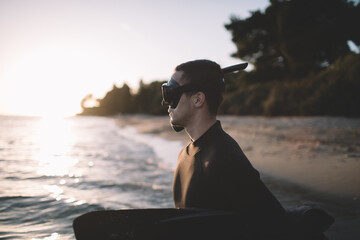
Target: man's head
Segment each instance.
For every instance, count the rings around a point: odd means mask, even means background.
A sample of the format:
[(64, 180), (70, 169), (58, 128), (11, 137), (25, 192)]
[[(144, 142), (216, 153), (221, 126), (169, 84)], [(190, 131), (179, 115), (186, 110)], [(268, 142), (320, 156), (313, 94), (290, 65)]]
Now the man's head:
[[(220, 66), (216, 63), (212, 61), (208, 60), (196, 60), (180, 64), (175, 68), (175, 72), (181, 72), (182, 74), (181, 78), (176, 81), (172, 78), (167, 85), (168, 88), (165, 87), (165, 91), (170, 90), (174, 90), (178, 88), (180, 90), (171, 92), (171, 93), (175, 93), (175, 103), (181, 96), (179, 95), (183, 93), (192, 94), (198, 92), (203, 92), (205, 95), (206, 101), (208, 108), (210, 114), (216, 115), (220, 104), (222, 100), (222, 93), (224, 90), (224, 86), (223, 73)], [(174, 109), (177, 104), (173, 104)]]
[(187, 128), (195, 119), (200, 120), (200, 124), (204, 123), (204, 120), (210, 123), (216, 120), (217, 111), (222, 101), (222, 94), (225, 89), (224, 74), (245, 69), (248, 63), (244, 63), (235, 65), (221, 69), (217, 63), (209, 60), (194, 60), (178, 65), (175, 69), (175, 71), (170, 80), (162, 85), (162, 90), (163, 100), (162, 104), (169, 107), (168, 111), (172, 125), (175, 131), (180, 131), (184, 128)]

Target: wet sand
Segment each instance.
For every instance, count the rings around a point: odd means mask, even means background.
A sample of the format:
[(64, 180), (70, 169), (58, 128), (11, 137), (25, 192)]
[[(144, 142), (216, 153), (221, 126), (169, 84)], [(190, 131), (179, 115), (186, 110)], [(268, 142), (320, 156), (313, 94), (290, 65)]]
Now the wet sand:
[[(359, 120), (353, 120), (329, 118), (285, 118), (241, 117), (222, 116), (220, 117), (224, 130), (230, 134), (239, 144), (253, 165), (260, 171), (263, 181), (279, 199), (285, 207), (300, 205), (306, 203), (318, 205), (335, 217), (336, 222), (326, 233), (327, 239), (360, 239), (360, 128), (356, 127)], [(121, 126), (132, 126), (142, 133), (151, 134), (162, 137), (171, 141), (180, 141), (185, 144), (190, 141), (185, 131), (176, 134), (169, 125), (169, 120), (167, 116), (158, 117), (139, 115), (128, 116), (118, 116), (117, 123)], [(343, 125), (349, 123), (349, 127)]]

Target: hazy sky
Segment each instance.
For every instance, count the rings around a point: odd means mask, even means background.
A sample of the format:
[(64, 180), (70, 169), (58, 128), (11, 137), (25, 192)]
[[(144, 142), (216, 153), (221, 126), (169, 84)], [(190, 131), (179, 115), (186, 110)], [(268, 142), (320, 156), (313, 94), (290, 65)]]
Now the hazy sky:
[(0, 114), (41, 115), (69, 115), (80, 111), (80, 101), (87, 94), (92, 93), (97, 97), (103, 97), (106, 92), (111, 89), (113, 84), (120, 86), (125, 82), (135, 89), (142, 78), (146, 83), (156, 80), (165, 80), (170, 77), (175, 66), (185, 61), (203, 58), (214, 60), (224, 67), (242, 62), (229, 56), (235, 51), (235, 45), (231, 42), (231, 33), (224, 28), (224, 24), (229, 23), (231, 14), (243, 18), (250, 16), (249, 11), (266, 8), (269, 4), (269, 0), (174, 0), (154, 0), (150, 1), (138, 0), (0, 0)]

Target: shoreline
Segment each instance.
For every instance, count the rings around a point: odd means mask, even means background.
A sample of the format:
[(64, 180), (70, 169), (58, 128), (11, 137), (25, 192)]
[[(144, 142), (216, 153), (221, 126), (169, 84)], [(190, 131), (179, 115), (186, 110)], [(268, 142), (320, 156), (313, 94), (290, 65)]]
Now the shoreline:
[[(356, 134), (351, 130), (314, 128), (305, 126), (290, 126), (298, 119), (313, 121), (314, 117), (280, 118), (219, 116), (219, 118), (225, 131), (231, 135), (238, 143), (255, 168), (259, 170), (262, 179), (269, 189), (277, 196), (285, 208), (310, 203), (323, 209), (335, 218), (335, 223), (324, 233), (329, 240), (339, 239), (343, 240), (360, 238), (360, 201), (359, 197), (360, 179), (358, 172), (360, 164), (360, 128), (356, 128)], [(128, 115), (115, 117), (116, 124), (121, 127), (132, 126), (141, 134), (147, 134), (163, 138), (170, 141), (180, 141), (185, 145), (190, 141), (185, 131), (178, 133), (174, 132), (170, 126), (168, 116)], [(345, 135), (336, 140), (339, 131), (345, 132)], [(267, 124), (267, 121), (281, 122), (277, 125)], [(320, 124), (322, 120), (327, 118), (319, 118)]]

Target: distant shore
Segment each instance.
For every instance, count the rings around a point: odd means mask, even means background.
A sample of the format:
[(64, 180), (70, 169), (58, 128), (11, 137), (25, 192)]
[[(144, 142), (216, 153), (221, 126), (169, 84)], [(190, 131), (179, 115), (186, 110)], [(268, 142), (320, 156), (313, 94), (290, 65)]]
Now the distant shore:
[[(336, 222), (327, 233), (328, 239), (351, 239), (360, 236), (360, 230), (357, 230), (360, 222), (360, 124), (358, 119), (347, 119), (319, 117), (281, 117), (273, 118), (220, 116), (219, 118), (225, 131), (229, 133), (239, 144), (255, 168), (259, 170), (265, 183), (280, 199), (284, 205), (292, 206), (309, 202), (324, 208), (336, 217)], [(117, 124), (121, 127), (130, 126), (136, 128), (139, 133), (150, 134), (173, 141), (181, 141), (184, 145), (188, 143), (189, 139), (185, 131), (178, 133), (174, 132), (170, 126), (168, 116), (128, 115), (115, 117)], [(343, 127), (349, 124), (349, 128)]]

